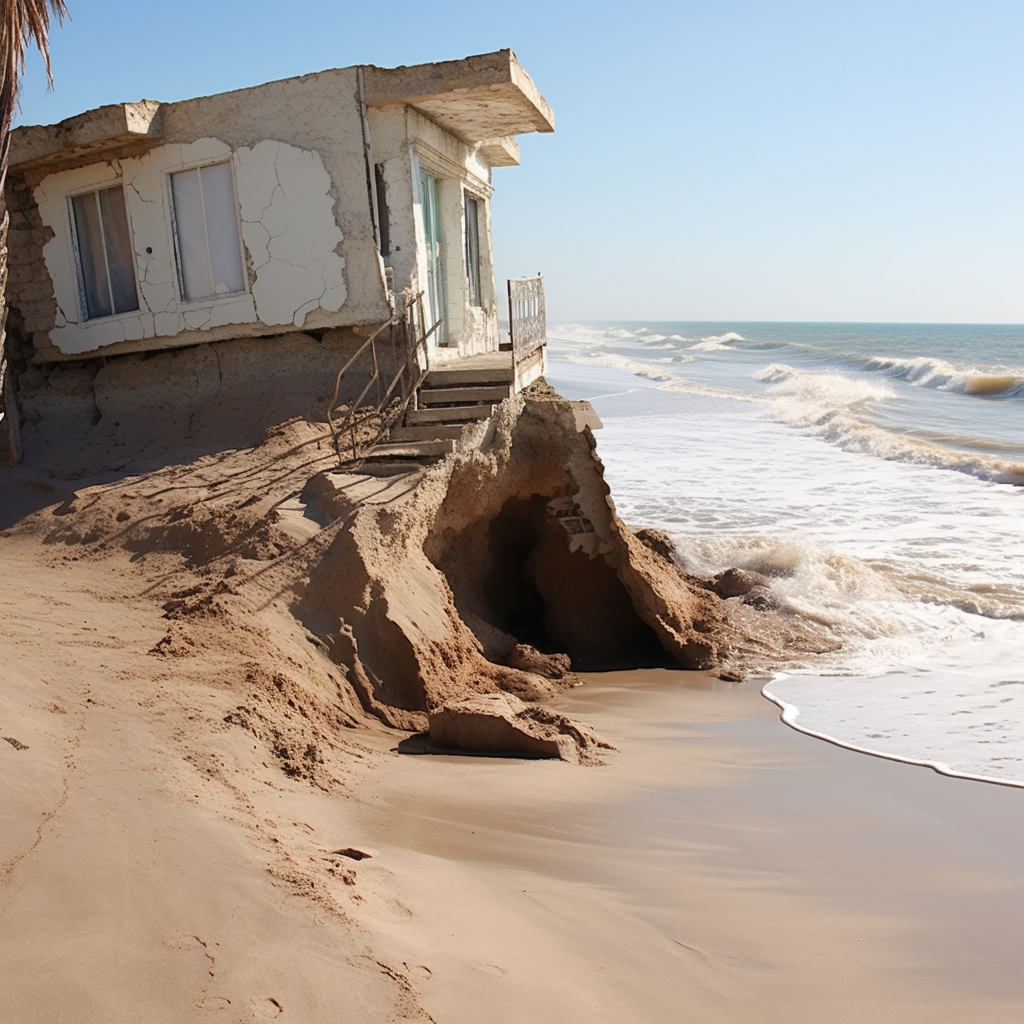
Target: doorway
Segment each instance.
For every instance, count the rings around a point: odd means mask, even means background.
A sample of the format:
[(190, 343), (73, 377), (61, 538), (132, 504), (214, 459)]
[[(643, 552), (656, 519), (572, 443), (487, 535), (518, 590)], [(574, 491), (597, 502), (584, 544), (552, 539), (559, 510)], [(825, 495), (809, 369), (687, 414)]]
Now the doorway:
[(448, 344), (445, 307), (446, 287), (438, 195), (439, 182), (435, 177), (421, 171), (420, 186), (422, 226), (426, 250), (426, 264), (427, 276), (424, 299), (428, 322), (425, 326), (428, 330), (441, 320), (441, 325), (434, 334), (435, 344), (443, 346)]

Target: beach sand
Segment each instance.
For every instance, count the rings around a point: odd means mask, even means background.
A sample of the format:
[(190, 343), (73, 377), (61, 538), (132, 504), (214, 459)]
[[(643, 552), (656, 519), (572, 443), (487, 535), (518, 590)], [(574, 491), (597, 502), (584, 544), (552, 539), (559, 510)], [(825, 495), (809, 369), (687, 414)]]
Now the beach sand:
[[(619, 748), (601, 768), (552, 762), (398, 754), (394, 732), (362, 732), (343, 791), (320, 792), (250, 755), (247, 734), (227, 729), (206, 753), (234, 766), (229, 777), (204, 774), (200, 760), (183, 758), (180, 733), (203, 714), (202, 689), (170, 677), (144, 653), (163, 631), (158, 609), (115, 597), (118, 583), (77, 562), (34, 572), (28, 550), (7, 544), (2, 731), (29, 748), (0, 743), (3, 778), (0, 958), (5, 966), (1, 1018), (14, 1022), (144, 1022), (196, 1020), (433, 1021), (1017, 1021), (1024, 1009), (1024, 823), (1020, 791), (956, 779), (842, 750), (786, 729), (754, 683), (728, 684), (697, 673), (653, 671), (598, 674), (554, 703), (592, 725)], [(359, 862), (329, 852), (349, 846), (373, 855)]]
[[(185, 1021), (422, 1022), (864, 1022), (1020, 1021), (1024, 1012), (1024, 791), (957, 779), (843, 750), (786, 728), (754, 680), (732, 685), (695, 672), (645, 671), (597, 674), (551, 703), (592, 726), (618, 749), (601, 765), (398, 753), (402, 733), (348, 711), (308, 636), (270, 596), (244, 620), (203, 616), (168, 649), (167, 593), (195, 579), (176, 550), (125, 542), (109, 499), (82, 484), (74, 524), (111, 519), (97, 540), (67, 528), (68, 493), (25, 468), (0, 481), (0, 619), (0, 1021), (22, 1024), (174, 1024)], [(123, 484), (126, 505), (143, 525), (157, 494), (198, 485), (173, 467)], [(308, 775), (297, 774), (304, 735), (321, 745)], [(255, 473), (265, 457), (255, 450), (223, 464)], [(246, 665), (287, 673), (278, 690)], [(252, 710), (248, 728), (234, 714), (243, 702)], [(209, 461), (198, 466), (222, 479), (225, 466)]]

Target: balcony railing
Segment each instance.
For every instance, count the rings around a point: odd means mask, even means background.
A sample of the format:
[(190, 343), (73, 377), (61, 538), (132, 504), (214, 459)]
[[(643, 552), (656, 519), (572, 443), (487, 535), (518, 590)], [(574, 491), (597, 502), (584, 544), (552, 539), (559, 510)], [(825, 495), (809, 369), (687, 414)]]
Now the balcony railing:
[(535, 277), (508, 280), (509, 316), (509, 331), (513, 357), (513, 365), (517, 368), (536, 356), (546, 344), (546, 312), (543, 276), (539, 274)]

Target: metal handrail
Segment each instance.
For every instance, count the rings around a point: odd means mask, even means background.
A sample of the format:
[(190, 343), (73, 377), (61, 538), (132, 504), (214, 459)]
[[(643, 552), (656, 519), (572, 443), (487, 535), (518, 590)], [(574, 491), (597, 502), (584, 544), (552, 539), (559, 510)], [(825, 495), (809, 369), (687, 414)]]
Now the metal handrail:
[[(334, 392), (327, 411), (327, 417), (340, 467), (356, 468), (371, 455), (373, 450), (406, 412), (428, 371), (427, 339), (442, 325), (440, 320), (424, 333), (420, 334), (416, 324), (423, 322), (423, 291), (406, 303), (403, 309), (377, 328), (337, 373)], [(357, 398), (346, 408), (345, 415), (337, 422), (334, 417), (342, 378), (368, 351), (372, 359), (373, 372)], [(404, 347), (400, 368), (384, 390), (377, 348), (378, 339), (389, 327), (392, 357), (396, 350), (395, 328), (400, 325)], [(378, 424), (371, 437), (360, 440), (358, 427), (376, 419)], [(377, 390), (375, 403), (363, 405), (375, 385)], [(347, 434), (349, 439), (344, 448), (352, 454), (343, 454), (343, 438)], [(393, 400), (393, 395), (401, 385), (400, 398)], [(419, 308), (418, 319), (412, 312)], [(422, 362), (418, 357), (421, 350), (423, 354)]]

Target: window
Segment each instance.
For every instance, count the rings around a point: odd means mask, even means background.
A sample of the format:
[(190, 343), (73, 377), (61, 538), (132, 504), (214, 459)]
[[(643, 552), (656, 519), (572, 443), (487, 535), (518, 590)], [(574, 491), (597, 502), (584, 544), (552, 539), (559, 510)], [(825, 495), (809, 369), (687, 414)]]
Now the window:
[(241, 292), (245, 290), (235, 194), (231, 170), (229, 163), (221, 163), (172, 174), (171, 181), (175, 230), (182, 294), (187, 301)]
[(92, 319), (139, 309), (134, 260), (123, 187), (118, 185), (71, 197), (71, 203), (79, 271), (80, 298), (85, 319)]
[(480, 242), (479, 211), (480, 201), (466, 193), (465, 198), (465, 237), (467, 282), (469, 305), (477, 307), (481, 306), (480, 271)]
[(446, 298), (447, 284), (442, 232), (440, 220), (439, 181), (433, 175), (420, 171), (420, 194), (419, 211), (426, 250), (426, 310), (428, 329), (432, 329), (439, 324), (434, 334), (435, 344), (448, 345), (446, 323)]

